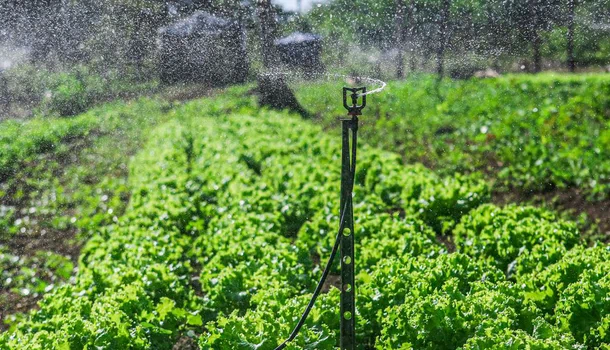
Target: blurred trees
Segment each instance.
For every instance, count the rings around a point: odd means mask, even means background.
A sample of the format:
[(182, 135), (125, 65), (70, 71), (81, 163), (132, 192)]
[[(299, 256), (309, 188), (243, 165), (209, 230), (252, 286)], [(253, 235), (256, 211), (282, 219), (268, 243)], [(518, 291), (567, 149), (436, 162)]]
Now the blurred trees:
[(543, 33), (552, 29), (555, 24), (560, 24), (561, 12), (561, 0), (507, 0), (507, 10), (509, 24), (513, 27), (519, 42), (531, 44), (533, 72), (540, 72), (542, 68), (542, 57), (541, 50)]
[(202, 10), (247, 22), (248, 11), (240, 0), (97, 0), (0, 0), (0, 33), (7, 33), (13, 43), (20, 46), (28, 47), (32, 61), (50, 66), (66, 64), (83, 63), (102, 68), (117, 68), (122, 71), (133, 68), (139, 75), (144, 66), (155, 56), (157, 33), (158, 29), (172, 21), (198, 10)]
[[(314, 9), (308, 16), (326, 35), (340, 33), (346, 42), (357, 43), (364, 47), (375, 47), (382, 50), (398, 49), (397, 64), (403, 64), (402, 48), (407, 46), (411, 63), (414, 55), (424, 62), (434, 62), (435, 70), (441, 75), (445, 73), (444, 58), (450, 57), (461, 65), (480, 65), (497, 67), (501, 61), (523, 65), (533, 72), (539, 72), (543, 67), (543, 58), (556, 62), (563, 61), (565, 66), (572, 71), (579, 65), (599, 64), (606, 65), (610, 63), (610, 0), (335, 0), (326, 5)], [(402, 75), (401, 68), (396, 66), (397, 77)]]
[(567, 36), (566, 40), (567, 44), (567, 62), (570, 72), (575, 72), (574, 47), (574, 36), (575, 14), (576, 0), (567, 0), (567, 18), (566, 22), (567, 26)]
[(93, 61), (111, 64), (127, 61), (139, 62), (150, 53), (154, 45), (156, 29), (163, 24), (167, 16), (165, 1), (151, 0), (0, 0), (1, 17), (4, 23), (0, 24), (3, 30), (10, 32), (13, 39), (18, 44), (29, 47), (32, 59), (39, 62), (53, 63), (58, 62), (65, 63), (88, 62)]
[(448, 31), (449, 27), (450, 16), (451, 0), (442, 0), (438, 17), (437, 30), (438, 34), (437, 38), (438, 40), (436, 53), (437, 73), (439, 77), (443, 77), (444, 73), (444, 61), (445, 49), (450, 35)]
[[(282, 23), (293, 28), (296, 21), (325, 36), (334, 42), (329, 49), (340, 50), (354, 44), (395, 53), (397, 77), (405, 76), (405, 60), (410, 70), (421, 68), (434, 69), (441, 75), (448, 73), (453, 75), (457, 65), (462, 70), (510, 65), (523, 66), (532, 71), (542, 70), (544, 61), (563, 62), (571, 72), (579, 66), (610, 64), (610, 0), (333, 0), (300, 17), (279, 15), (277, 7), (272, 7), (268, 0), (0, 0), (0, 35), (29, 47), (33, 59), (42, 62), (85, 63), (103, 67), (117, 66), (143, 68), (155, 55), (157, 29), (179, 17), (201, 10), (240, 20), (249, 29), (256, 44), (267, 42), (274, 35), (266, 35), (257, 24), (263, 19), (282, 30)], [(268, 56), (268, 49), (264, 49), (261, 56)], [(265, 11), (259, 4), (268, 3)], [(344, 51), (335, 56), (344, 57)]]
[(399, 80), (404, 77), (404, 38), (406, 33), (405, 24), (405, 16), (407, 12), (407, 8), (406, 0), (396, 0), (395, 26), (395, 30), (394, 39), (396, 40), (395, 45), (397, 51), (397, 57), (396, 76)]

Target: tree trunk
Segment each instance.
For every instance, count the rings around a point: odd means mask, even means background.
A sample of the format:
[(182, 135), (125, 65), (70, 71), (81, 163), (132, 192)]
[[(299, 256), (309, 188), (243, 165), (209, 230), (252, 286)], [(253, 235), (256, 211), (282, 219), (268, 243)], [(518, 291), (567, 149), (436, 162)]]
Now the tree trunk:
[(442, 4), (441, 15), (438, 32), (439, 43), (438, 45), (436, 58), (437, 70), (438, 78), (441, 79), (444, 74), (444, 55), (446, 47), (448, 33), (448, 29), (449, 13), (451, 4), (451, 0), (443, 0)]
[(415, 72), (417, 68), (417, 64), (414, 51), (413, 50), (410, 54), (409, 59), (409, 68), (411, 73)]
[(540, 20), (540, 15), (539, 11), (541, 11), (539, 2), (534, 1), (528, 1), (529, 8), (529, 12), (531, 15), (531, 39), (533, 55), (533, 66), (532, 73), (539, 73), (541, 70), (541, 48), (542, 40), (540, 36), (541, 25)]
[(1, 71), (0, 74), (0, 111), (4, 113), (8, 114), (9, 111), (10, 101), (11, 94), (9, 92), (7, 79), (5, 79), (4, 75)]
[(568, 0), (568, 4), (567, 33), (567, 62), (569, 71), (573, 73), (575, 70), (574, 45), (574, 29), (575, 23), (574, 19), (575, 15), (575, 0)]
[(266, 106), (277, 109), (289, 109), (301, 114), (302, 117), (309, 118), (309, 113), (300, 106), (292, 91), (281, 74), (274, 75), (271, 71), (279, 65), (278, 56), (275, 49), (274, 43), (276, 28), (276, 23), (275, 14), (270, 0), (257, 0), (258, 14), (260, 23), (263, 65), (266, 71), (258, 76), (259, 104), (262, 106)]
[(410, 52), (409, 57), (409, 67), (412, 74), (416, 70), (415, 49), (415, 40), (414, 36), (415, 32), (414, 16), (415, 4), (415, 0), (410, 0), (409, 5), (407, 9), (407, 21), (408, 25), (407, 29), (407, 33), (409, 44), (409, 48)]
[(396, 6), (395, 29), (395, 44), (398, 51), (397, 55), (396, 68), (396, 79), (404, 79), (404, 25), (406, 8), (404, 0), (396, 0)]
[(258, 0), (258, 14), (260, 25), (263, 64), (266, 69), (272, 68), (277, 64), (276, 59), (274, 43), (274, 38), (276, 27), (275, 18), (272, 5), (270, 0)]
[(533, 34), (532, 42), (533, 54), (533, 72), (538, 74), (541, 70), (541, 39), (539, 30), (535, 27)]

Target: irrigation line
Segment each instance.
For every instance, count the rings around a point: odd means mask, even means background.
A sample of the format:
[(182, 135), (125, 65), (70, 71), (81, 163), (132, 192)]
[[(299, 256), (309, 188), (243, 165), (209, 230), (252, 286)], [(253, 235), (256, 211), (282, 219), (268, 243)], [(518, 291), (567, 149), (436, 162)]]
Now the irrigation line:
[(374, 94), (382, 91), (387, 87), (387, 83), (381, 80), (369, 77), (353, 76), (335, 73), (317, 73), (313, 72), (304, 74), (298, 74), (293, 72), (283, 71), (271, 71), (260, 74), (266, 76), (281, 76), (314, 77), (318, 76), (327, 77), (346, 79), (350, 79), (360, 81), (367, 82), (371, 84), (379, 86), (379, 87), (368, 91), (364, 93), (359, 93), (357, 97)]
[(353, 191), (355, 177), (356, 161), (356, 138), (352, 142), (352, 156), (350, 174), (349, 190), (346, 195), (345, 202), (340, 220), (340, 224), (334, 245), (320, 280), (310, 300), (299, 321), (287, 339), (274, 350), (283, 350), (289, 343), (295, 339), (304, 324), (316, 301), (330, 272), (335, 257), (341, 242), (341, 236), (346, 224), (346, 213), (351, 202), (351, 198)]

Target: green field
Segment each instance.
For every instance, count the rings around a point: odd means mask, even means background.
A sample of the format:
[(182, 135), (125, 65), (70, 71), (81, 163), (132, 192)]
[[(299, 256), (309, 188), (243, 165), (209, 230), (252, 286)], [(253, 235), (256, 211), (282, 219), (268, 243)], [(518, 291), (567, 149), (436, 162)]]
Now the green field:
[[(45, 118), (0, 124), (0, 230), (5, 247), (0, 250), (3, 306), (6, 310), (13, 301), (42, 299), (31, 312), (2, 317), (10, 328), (0, 335), (1, 349), (166, 349), (179, 348), (272, 350), (287, 337), (308, 302), (329, 252), (338, 226), (340, 142), (335, 118), (342, 115), (338, 85), (311, 85), (297, 89), (298, 100), (317, 118), (312, 122), (290, 113), (259, 108), (249, 87), (239, 87), (186, 103), (169, 103), (157, 98), (105, 105), (73, 118)], [(428, 76), (390, 84), (384, 94), (372, 95), (364, 115), (354, 197), (356, 241), (358, 343), (361, 349), (610, 349), (610, 248), (590, 240), (605, 232), (583, 232), (583, 222), (571, 220), (564, 213), (522, 204), (497, 205), (497, 197), (513, 192), (556, 193), (569, 190), (598, 205), (607, 205), (610, 194), (610, 78), (606, 75), (576, 76), (508, 76), (496, 80), (444, 81), (439, 85)], [(288, 349), (333, 349), (338, 343), (339, 291), (332, 286), (320, 297), (304, 328)], [(43, 229), (62, 238), (57, 247), (20, 257), (13, 240), (26, 235), (39, 237)]]
[[(458, 81), (445, 79), (440, 83), (432, 76), (415, 77), (405, 82), (390, 83), (385, 93), (371, 96), (363, 130), (365, 139), (370, 144), (397, 152), (408, 162), (420, 162), (442, 174), (483, 172), (498, 191), (547, 192), (559, 189), (573, 188), (590, 200), (606, 200), (610, 198), (610, 78), (607, 74), (571, 75), (546, 73), (537, 76), (523, 75), (506, 76), (496, 79)], [(298, 90), (301, 102), (317, 113), (326, 125), (337, 125), (336, 118), (345, 113), (335, 94), (321, 93), (320, 89), (340, 91), (340, 86), (328, 84), (319, 88), (304, 87)]]
[(2, 282), (0, 286), (0, 317), (4, 322), (15, 321), (14, 311), (28, 311), (40, 297), (65, 281), (72, 275), (72, 269), (78, 262), (79, 251), (83, 243), (102, 228), (117, 221), (124, 211), (130, 196), (127, 180), (130, 156), (136, 153), (147, 132), (155, 123), (163, 120), (168, 104), (157, 101), (143, 100), (138, 102), (109, 104), (73, 118), (39, 118), (28, 121), (5, 121), (0, 124), (0, 257), (2, 272)]

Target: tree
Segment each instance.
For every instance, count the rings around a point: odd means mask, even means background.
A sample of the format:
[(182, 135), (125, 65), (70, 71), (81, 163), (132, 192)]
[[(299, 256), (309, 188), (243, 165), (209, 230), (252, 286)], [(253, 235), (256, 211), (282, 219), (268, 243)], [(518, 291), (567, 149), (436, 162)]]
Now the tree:
[(415, 57), (414, 41), (413, 39), (415, 32), (414, 16), (415, 4), (415, 0), (410, 0), (409, 5), (407, 9), (407, 35), (409, 39), (409, 46), (410, 50), (409, 61), (409, 67), (411, 72), (415, 71), (416, 68)]
[(405, 2), (405, 0), (396, 0), (395, 32), (396, 47), (397, 51), (396, 66), (396, 78), (400, 79), (404, 78), (404, 41), (405, 27), (404, 23), (405, 21), (405, 13), (407, 9)]
[(274, 10), (270, 0), (257, 0), (257, 11), (259, 19), (260, 31), (260, 35), (262, 50), (263, 65), (267, 69), (274, 67), (276, 64), (277, 56), (275, 53), (275, 48), (274, 43), (276, 28), (276, 18)]
[(438, 46), (436, 56), (437, 72), (439, 79), (443, 77), (444, 73), (444, 59), (445, 51), (449, 35), (448, 30), (448, 26), (450, 17), (451, 0), (442, 0), (441, 10), (439, 18), (438, 29)]
[(521, 42), (526, 43), (531, 43), (533, 68), (533, 72), (540, 72), (542, 68), (542, 57), (541, 53), (542, 39), (542, 33), (551, 29), (555, 23), (558, 23), (561, 16), (561, 0), (508, 0), (508, 14), (510, 18), (511, 25), (517, 33)]
[(574, 23), (576, 0), (567, 0), (567, 12), (568, 10), (567, 19), (567, 39), (566, 37), (567, 45), (567, 62), (568, 68), (571, 73), (575, 71), (574, 45)]

